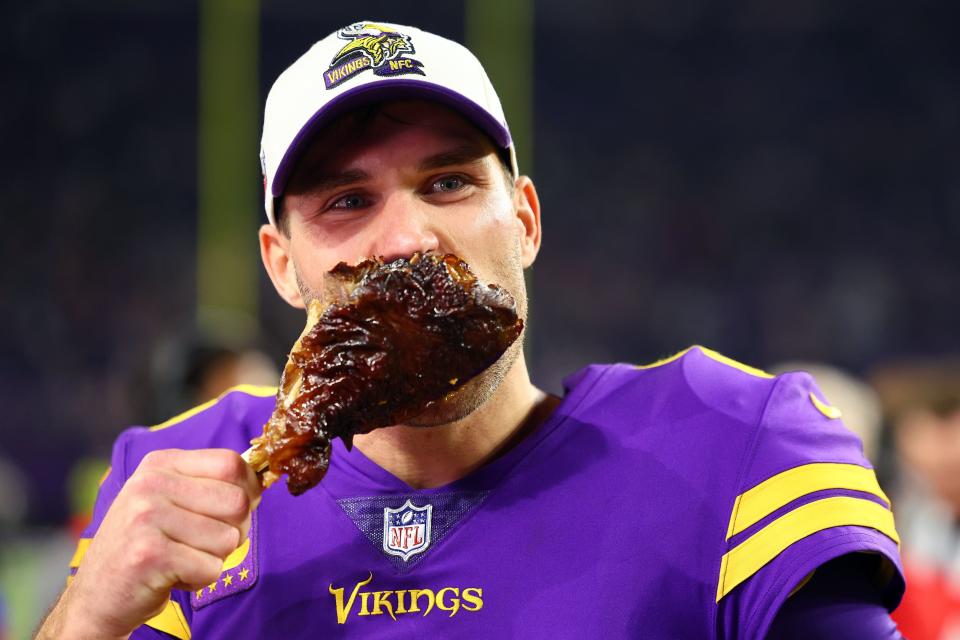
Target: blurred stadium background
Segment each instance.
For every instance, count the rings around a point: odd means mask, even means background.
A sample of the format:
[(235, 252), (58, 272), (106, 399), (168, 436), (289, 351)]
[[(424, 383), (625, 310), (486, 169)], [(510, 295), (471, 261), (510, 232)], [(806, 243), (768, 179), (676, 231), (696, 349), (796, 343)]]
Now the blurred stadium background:
[(563, 376), (589, 361), (650, 361), (697, 342), (760, 367), (797, 359), (832, 364), (864, 378), (886, 362), (960, 354), (960, 74), (959, 5), (930, 2), (632, 0), (368, 2), (358, 5), (254, 0), (175, 2), (42, 0), (6, 5), (0, 52), (3, 79), (0, 201), (11, 233), (0, 236), (5, 268), (0, 275), (0, 400), (5, 411), (0, 457), (0, 619), (12, 638), (26, 637), (63, 582), (72, 549), (71, 532), (80, 524), (113, 439), (126, 424), (153, 424), (190, 406), (236, 375), (268, 380), (302, 326), (300, 314), (283, 306), (259, 268), (254, 231), (263, 218), (257, 158), (262, 101), (273, 78), (316, 39), (359, 18), (413, 24), (469, 44), (491, 68), (519, 144), (521, 169), (535, 177), (543, 204), (544, 248), (531, 276), (533, 307), (529, 350), (535, 381), (557, 393)]

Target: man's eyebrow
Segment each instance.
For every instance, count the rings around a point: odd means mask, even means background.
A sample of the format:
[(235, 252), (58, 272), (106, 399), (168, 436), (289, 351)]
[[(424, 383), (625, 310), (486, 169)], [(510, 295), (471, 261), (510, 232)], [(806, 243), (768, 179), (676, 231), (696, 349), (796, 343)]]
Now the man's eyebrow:
[[(371, 175), (359, 169), (352, 169), (336, 173), (324, 173), (322, 169), (314, 172), (306, 171), (303, 176), (296, 180), (297, 185), (290, 185), (295, 191), (306, 192), (322, 192), (349, 185), (369, 179)], [(466, 143), (452, 149), (430, 156), (421, 160), (418, 166), (418, 171), (423, 172), (451, 166), (475, 163), (490, 153), (488, 148), (480, 144)]]
[(423, 172), (451, 166), (475, 163), (482, 158), (491, 153), (490, 149), (478, 144), (467, 143), (450, 150), (439, 153), (428, 157), (422, 160), (418, 167), (419, 172)]
[(302, 180), (297, 180), (302, 184), (295, 187), (297, 191), (302, 191), (323, 192), (363, 181), (369, 178), (369, 174), (364, 171), (357, 169), (352, 169), (337, 173), (329, 174), (319, 171), (313, 174), (308, 174), (304, 176)]

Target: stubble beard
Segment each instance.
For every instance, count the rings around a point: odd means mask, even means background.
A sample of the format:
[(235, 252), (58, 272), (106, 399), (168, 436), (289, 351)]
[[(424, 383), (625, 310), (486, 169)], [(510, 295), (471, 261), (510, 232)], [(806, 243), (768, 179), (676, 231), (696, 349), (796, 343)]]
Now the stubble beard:
[[(498, 360), (451, 395), (430, 405), (424, 412), (404, 423), (408, 427), (436, 427), (460, 421), (472, 414), (492, 398), (516, 362), (522, 352), (526, 329), (528, 304), (519, 244), (515, 244), (508, 255), (496, 259), (492, 268), (492, 276), (497, 285), (508, 292), (516, 302), (518, 315), (524, 323), (524, 328), (520, 335), (501, 356)], [(306, 305), (315, 300), (322, 300), (322, 294), (311, 287), (301, 278), (299, 269), (294, 260), (294, 269), (299, 292)]]

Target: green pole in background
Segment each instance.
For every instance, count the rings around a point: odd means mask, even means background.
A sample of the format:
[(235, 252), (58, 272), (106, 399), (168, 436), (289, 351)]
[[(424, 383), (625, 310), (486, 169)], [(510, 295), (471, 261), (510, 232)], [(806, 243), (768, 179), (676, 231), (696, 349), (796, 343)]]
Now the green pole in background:
[(197, 319), (200, 329), (225, 340), (245, 340), (257, 332), (259, 269), (256, 235), (259, 220), (257, 159), (259, 122), (259, 0), (200, 0), (199, 62), (198, 187)]
[(521, 173), (532, 174), (533, 120), (533, 21), (534, 11), (533, 0), (465, 0), (465, 43), (478, 57), (486, 69), (501, 99), (516, 147)]

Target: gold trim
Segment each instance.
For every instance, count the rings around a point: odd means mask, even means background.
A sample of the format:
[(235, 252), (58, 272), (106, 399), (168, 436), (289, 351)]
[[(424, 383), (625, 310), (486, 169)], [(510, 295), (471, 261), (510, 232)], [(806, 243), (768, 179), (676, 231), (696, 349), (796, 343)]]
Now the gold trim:
[(716, 598), (717, 602), (737, 586), (746, 580), (790, 546), (800, 540), (819, 531), (838, 526), (861, 526), (875, 529), (899, 544), (899, 538), (896, 531), (892, 512), (877, 503), (865, 499), (843, 496), (828, 498), (803, 505), (775, 520), (722, 556)]
[(238, 548), (229, 554), (225, 560), (221, 569), (221, 573), (229, 570), (239, 565), (245, 558), (250, 548), (251, 542), (249, 536)]
[(694, 349), (698, 349), (709, 358), (715, 361), (743, 372), (756, 377), (771, 379), (775, 376), (764, 371), (739, 362), (701, 345), (694, 345), (673, 355), (649, 364), (643, 365), (635, 365), (639, 369), (653, 369), (673, 362), (681, 358)]
[(700, 347), (703, 353), (712, 359), (716, 361), (748, 374), (753, 376), (767, 379), (771, 379), (776, 376), (754, 367), (749, 366), (732, 359), (706, 347)]
[(661, 359), (649, 364), (641, 365), (634, 365), (638, 369), (653, 369), (670, 363), (682, 357), (695, 348), (695, 346), (691, 346), (671, 356)]
[(258, 397), (266, 397), (275, 396), (277, 392), (277, 387), (261, 386), (255, 385), (243, 384), (231, 388), (225, 391), (218, 397), (175, 416), (159, 424), (149, 428), (150, 431), (156, 431), (164, 429), (184, 421), (200, 413), (213, 406), (227, 395), (234, 392), (239, 392)]
[(191, 640), (191, 631), (180, 606), (175, 600), (168, 600), (167, 604), (160, 614), (146, 621), (144, 624), (159, 631), (166, 633), (180, 640)]
[(733, 507), (726, 537), (728, 539), (747, 528), (781, 507), (796, 499), (813, 492), (828, 489), (841, 489), (854, 490), (872, 494), (890, 504), (890, 500), (879, 486), (873, 469), (846, 463), (811, 463), (786, 470), (771, 477), (738, 496)]
[(842, 417), (842, 413), (839, 408), (829, 405), (822, 401), (811, 391), (809, 394), (809, 398), (817, 409), (825, 416), (829, 419), (838, 419)]
[(71, 569), (79, 567), (80, 564), (90, 545), (92, 538), (80, 538), (75, 551), (70, 562), (69, 566)]

